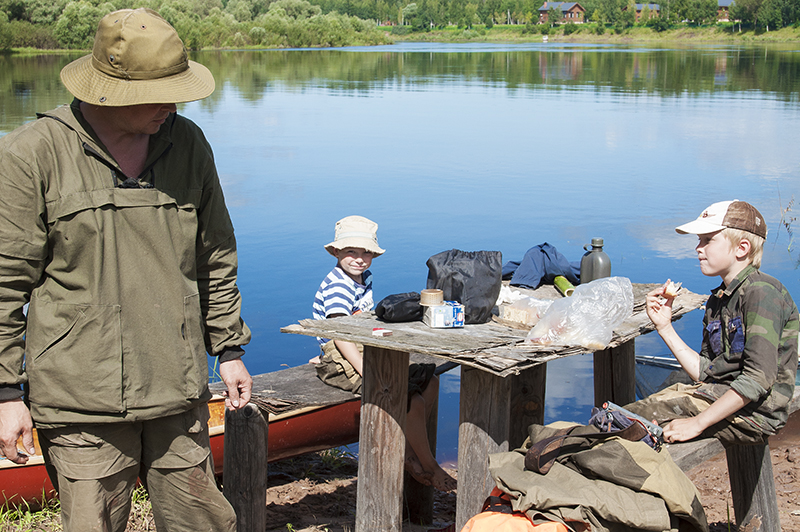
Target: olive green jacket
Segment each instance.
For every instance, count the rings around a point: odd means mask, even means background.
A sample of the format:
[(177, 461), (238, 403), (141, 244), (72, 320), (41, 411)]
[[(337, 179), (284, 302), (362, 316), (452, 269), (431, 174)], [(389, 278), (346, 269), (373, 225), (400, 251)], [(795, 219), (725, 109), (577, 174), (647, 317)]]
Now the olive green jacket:
[[(179, 413), (209, 399), (207, 352), (215, 356), (248, 343), (251, 334), (240, 317), (241, 298), (236, 284), (237, 258), (233, 232), (210, 147), (199, 128), (187, 119), (173, 114), (150, 141), (150, 151), (140, 185), (129, 180), (136, 188), (119, 187), (126, 178), (83, 119), (77, 101), (47, 113), (0, 139), (0, 387), (28, 382), (31, 413), (38, 426), (51, 427), (63, 424), (143, 420)], [(30, 301), (26, 317), (22, 306)]]
[[(558, 429), (574, 424), (558, 422), (547, 426), (533, 424), (528, 427), (529, 437), (520, 449), (489, 455), (489, 471), (498, 488), (511, 496), (512, 509), (526, 513), (535, 524), (551, 521), (562, 522), (570, 531), (591, 532), (689, 532), (708, 532), (708, 524), (697, 490), (688, 477), (680, 470), (666, 451), (657, 452), (641, 441), (633, 442), (614, 436), (604, 441), (590, 440), (579, 436), (567, 438), (550, 470), (545, 474), (525, 469), (525, 455), (532, 444), (557, 434)], [(595, 431), (580, 428), (578, 434)]]

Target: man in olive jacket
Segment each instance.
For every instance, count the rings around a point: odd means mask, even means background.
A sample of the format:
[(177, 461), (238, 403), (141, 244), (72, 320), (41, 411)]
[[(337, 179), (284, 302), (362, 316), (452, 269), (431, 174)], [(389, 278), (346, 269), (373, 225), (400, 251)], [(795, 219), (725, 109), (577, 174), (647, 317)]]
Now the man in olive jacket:
[[(75, 99), (72, 104), (49, 112), (0, 139), (0, 454), (21, 465), (33, 449), (32, 420), (36, 423), (48, 470), (60, 497), (64, 531), (104, 530), (124, 532), (137, 476), (148, 487), (158, 531), (236, 530), (233, 510), (216, 487), (210, 455), (208, 428), (208, 352), (219, 358), (219, 372), (228, 389), (228, 408), (242, 408), (249, 400), (252, 380), (240, 358), (251, 334), (240, 317), (241, 298), (236, 284), (237, 262), (235, 239), (209, 145), (197, 125), (176, 114), (176, 103), (201, 99), (214, 92), (214, 78), (205, 67), (189, 60), (176, 31), (152, 10), (140, 9), (114, 12), (101, 20), (92, 53), (65, 66), (60, 77)], [(24, 402), (23, 385), (27, 384), (28, 403)], [(16, 448), (21, 435), (24, 451)]]

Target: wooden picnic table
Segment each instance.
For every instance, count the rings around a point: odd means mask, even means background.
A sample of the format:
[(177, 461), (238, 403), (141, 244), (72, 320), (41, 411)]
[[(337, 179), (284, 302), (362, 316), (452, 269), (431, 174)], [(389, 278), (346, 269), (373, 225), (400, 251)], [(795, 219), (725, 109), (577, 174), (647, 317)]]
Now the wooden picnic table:
[[(343, 340), (364, 344), (364, 355), (356, 519), (356, 532), (381, 531), (402, 532), (402, 499), (405, 446), (404, 433), (409, 353), (422, 353), (454, 362), (461, 365), (456, 530), (460, 530), (469, 518), (481, 510), (481, 505), (494, 484), (488, 469), (488, 454), (513, 450), (524, 442), (529, 424), (544, 421), (546, 361), (589, 352), (583, 347), (546, 347), (524, 342), (527, 330), (495, 321), (456, 329), (433, 329), (421, 322), (385, 323), (370, 312), (351, 316), (322, 320), (307, 319), (283, 328), (282, 332)], [(609, 400), (623, 405), (635, 400), (635, 365), (634, 338), (655, 330), (644, 310), (645, 295), (659, 284), (634, 284), (634, 312), (614, 333), (612, 340), (605, 350), (594, 352), (595, 404)], [(707, 297), (682, 289), (673, 305), (673, 320), (703, 305)], [(532, 291), (520, 290), (538, 298), (555, 299), (562, 297), (551, 285)], [(384, 337), (372, 336), (373, 328), (389, 328), (394, 334)]]

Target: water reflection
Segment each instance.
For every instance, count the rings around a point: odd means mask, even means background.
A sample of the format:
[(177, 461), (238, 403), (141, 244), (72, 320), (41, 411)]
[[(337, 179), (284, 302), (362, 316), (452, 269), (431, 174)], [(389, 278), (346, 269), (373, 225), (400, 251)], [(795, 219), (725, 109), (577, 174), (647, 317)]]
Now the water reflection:
[[(529, 247), (549, 241), (571, 260), (578, 260), (591, 237), (604, 237), (614, 273), (638, 282), (658, 282), (670, 277), (703, 294), (718, 283), (700, 274), (693, 250), (695, 238), (676, 235), (673, 227), (693, 218), (711, 202), (736, 197), (756, 204), (770, 227), (763, 269), (783, 281), (796, 299), (800, 299), (800, 279), (789, 233), (780, 226), (781, 213), (800, 184), (799, 54), (780, 47), (740, 48), (713, 46), (690, 49), (584, 45), (458, 45), (408, 44), (375, 48), (247, 52), (205, 52), (192, 55), (213, 71), (219, 89), (207, 100), (181, 105), (179, 110), (201, 126), (212, 145), (239, 243), (244, 315), (254, 334), (245, 359), (252, 372), (261, 373), (304, 363), (319, 349), (313, 339), (278, 333), (280, 327), (310, 316), (312, 295), (333, 264), (322, 246), (331, 240), (334, 221), (350, 214), (361, 214), (379, 222), (379, 240), (388, 252), (374, 262), (376, 300), (386, 295), (424, 288), (427, 258), (448, 248), (501, 250), (505, 260), (519, 260)], [(35, 113), (72, 99), (57, 79), (60, 68), (76, 56), (0, 56), (0, 135), (35, 117)], [(584, 420), (593, 399), (590, 356), (578, 356), (549, 365), (547, 418)], [(458, 418), (458, 373), (443, 377), (439, 429), (440, 456), (454, 458)], [(676, 325), (690, 345), (700, 346), (700, 316), (693, 312)], [(667, 350), (655, 335), (637, 339), (637, 353), (664, 355)]]
[[(499, 86), (509, 89), (562, 88), (669, 96), (758, 90), (774, 94), (777, 99), (796, 102), (800, 85), (800, 56), (792, 50), (776, 49), (768, 54), (766, 48), (736, 48), (714, 47), (703, 51), (586, 46), (582, 45), (542, 46), (510, 50), (451, 45), (442, 49), (425, 45), (405, 45), (395, 48), (365, 49), (359, 54), (349, 50), (257, 52), (249, 55), (236, 52), (203, 53), (199, 56), (215, 73), (232, 82), (246, 99), (259, 99), (277, 83), (290, 87), (322, 87), (329, 90), (355, 92), (411, 86), (416, 90), (441, 82), (442, 78), (456, 78), (466, 83)], [(251, 77), (248, 67), (259, 74)]]
[[(555, 45), (470, 45), (405, 44), (393, 46), (324, 50), (219, 51), (194, 53), (193, 58), (208, 66), (220, 84), (236, 91), (244, 100), (257, 101), (275, 90), (318, 88), (339, 92), (367, 95), (374, 90), (421, 90), (447, 79), (457, 79), (466, 84), (501, 87), (511, 90), (560, 89), (606, 91), (623, 94), (668, 96), (731, 93), (746, 98), (746, 91), (759, 91), (781, 101), (797, 102), (800, 89), (800, 54), (791, 48), (777, 45), (753, 48), (713, 46), (685, 50), (673, 49), (570, 44)], [(36, 111), (70, 100), (56, 75), (62, 66), (82, 54), (71, 53), (60, 55), (0, 55), (0, 103), (3, 131), (32, 117)], [(214, 108), (225, 93), (218, 91), (203, 103), (203, 107)]]

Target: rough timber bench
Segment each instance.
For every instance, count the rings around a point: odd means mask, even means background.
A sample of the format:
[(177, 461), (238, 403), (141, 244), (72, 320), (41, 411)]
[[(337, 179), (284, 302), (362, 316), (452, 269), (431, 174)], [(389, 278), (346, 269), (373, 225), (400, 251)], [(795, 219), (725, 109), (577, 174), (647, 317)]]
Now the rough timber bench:
[[(688, 471), (725, 450), (737, 529), (741, 532), (776, 532), (781, 531), (769, 444), (750, 446), (735, 446), (726, 450), (716, 439), (705, 439), (679, 444), (669, 444), (667, 448), (677, 465), (684, 471)], [(790, 408), (790, 415), (800, 409), (800, 390), (796, 389)]]
[[(267, 462), (275, 461), (357, 442), (359, 438), (361, 397), (327, 385), (318, 379), (315, 368), (310, 363), (299, 366), (253, 376), (252, 406), (239, 411), (225, 413), (224, 459), (214, 458), (217, 464), (223, 463), (223, 491), (233, 505), (238, 517), (238, 532), (262, 530), (266, 519), (265, 509)], [(405, 484), (405, 505), (409, 519), (416, 523), (429, 524), (433, 521), (433, 487), (420, 485), (407, 474)], [(435, 374), (439, 375), (456, 367), (456, 363), (421, 354), (411, 354), (411, 362), (436, 364)], [(428, 438), (435, 455), (438, 403), (433, 408), (428, 429)], [(226, 388), (221, 382), (210, 385), (212, 393), (220, 393)]]

